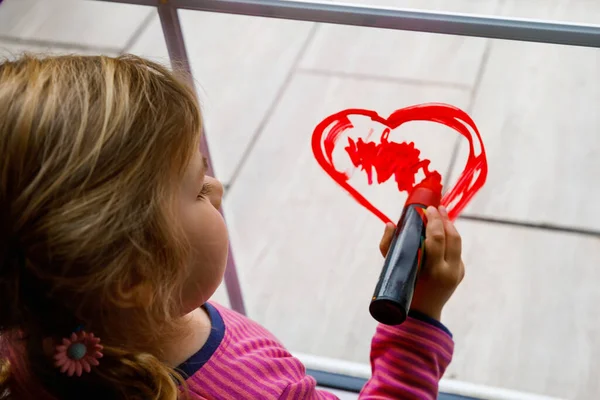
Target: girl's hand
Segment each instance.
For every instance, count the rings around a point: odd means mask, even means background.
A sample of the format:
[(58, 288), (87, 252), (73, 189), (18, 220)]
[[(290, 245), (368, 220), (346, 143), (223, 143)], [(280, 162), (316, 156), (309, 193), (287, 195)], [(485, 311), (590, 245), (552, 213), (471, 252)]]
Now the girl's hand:
[[(419, 273), (416, 287), (410, 308), (421, 312), (436, 320), (440, 320), (442, 309), (464, 277), (465, 271), (461, 256), (462, 245), (460, 235), (450, 220), (444, 207), (429, 207), (426, 212), (428, 222), (426, 232), (424, 265)], [(381, 253), (385, 257), (389, 249), (395, 228), (393, 224), (387, 223), (380, 244)]]

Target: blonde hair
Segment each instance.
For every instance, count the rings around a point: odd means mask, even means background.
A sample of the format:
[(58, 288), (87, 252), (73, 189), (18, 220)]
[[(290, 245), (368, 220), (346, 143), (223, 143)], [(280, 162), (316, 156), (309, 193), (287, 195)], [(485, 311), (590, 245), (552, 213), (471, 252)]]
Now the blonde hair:
[[(179, 302), (189, 249), (177, 220), (176, 197), (182, 176), (191, 156), (198, 148), (201, 125), (200, 111), (193, 91), (166, 68), (138, 57), (70, 56), (40, 57), (25, 55), (16, 60), (0, 63), (0, 333), (4, 348), (0, 370), (0, 398), (6, 390), (15, 398), (25, 397), (31, 382), (20, 382), (16, 371), (23, 370), (48, 393), (57, 398), (85, 398), (171, 399), (178, 396), (181, 377), (163, 363), (159, 339), (170, 338), (176, 341), (182, 328), (178, 325)], [(101, 337), (105, 355), (98, 367), (78, 379), (60, 374), (44, 345), (50, 337), (54, 343), (69, 334), (79, 325)]]

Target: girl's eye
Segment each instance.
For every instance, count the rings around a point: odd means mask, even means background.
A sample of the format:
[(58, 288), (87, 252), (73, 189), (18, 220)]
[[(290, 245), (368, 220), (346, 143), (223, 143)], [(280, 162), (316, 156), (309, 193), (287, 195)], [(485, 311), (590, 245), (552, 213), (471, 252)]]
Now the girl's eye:
[(197, 199), (204, 199), (210, 192), (210, 188), (211, 188), (209, 183), (204, 183), (200, 192), (197, 197)]

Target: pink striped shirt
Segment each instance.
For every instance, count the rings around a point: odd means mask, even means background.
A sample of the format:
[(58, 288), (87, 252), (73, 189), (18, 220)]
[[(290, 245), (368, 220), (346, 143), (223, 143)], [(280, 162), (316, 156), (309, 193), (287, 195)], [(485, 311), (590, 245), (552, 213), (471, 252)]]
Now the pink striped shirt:
[[(206, 308), (211, 318), (213, 329), (207, 344), (196, 354), (179, 367), (187, 377), (187, 381), (192, 399), (338, 399), (335, 395), (316, 388), (316, 380), (306, 374), (305, 368), (299, 360), (293, 357), (271, 333), (256, 323), (230, 310), (215, 304), (208, 304)], [(379, 325), (372, 341), (371, 352), (372, 376), (361, 392), (359, 399), (437, 399), (438, 383), (451, 359), (454, 345), (449, 332), (440, 324), (425, 322), (410, 316), (404, 324), (394, 327)]]
[[(206, 344), (183, 364), (178, 367), (186, 377), (191, 399), (230, 399), (234, 400), (251, 399), (300, 399), (313, 400), (338, 399), (335, 395), (316, 388), (316, 380), (307, 374), (305, 368), (299, 360), (293, 357), (277, 339), (263, 327), (241, 315), (216, 304), (209, 303), (205, 305), (212, 324), (211, 334)], [(417, 318), (410, 317), (402, 325), (394, 327), (380, 325), (373, 338), (371, 348), (372, 377), (363, 388), (359, 398), (372, 400), (395, 399), (437, 399), (438, 383), (451, 359), (453, 351), (453, 342), (450, 334), (443, 325), (424, 316), (414, 314)], [(26, 398), (52, 398), (40, 388), (29, 384), (29, 373), (16, 361), (11, 367), (16, 379), (21, 382), (20, 392)], [(0, 337), (0, 354), (11, 360), (17, 360), (15, 349)]]

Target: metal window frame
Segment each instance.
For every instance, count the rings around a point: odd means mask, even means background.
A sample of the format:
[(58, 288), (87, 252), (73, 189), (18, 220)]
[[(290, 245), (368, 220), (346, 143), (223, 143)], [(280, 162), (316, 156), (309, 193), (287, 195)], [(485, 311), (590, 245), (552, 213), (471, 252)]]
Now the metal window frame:
[[(178, 14), (179, 9), (305, 21), (422, 32), (552, 44), (600, 48), (600, 26), (528, 19), (506, 18), (466, 14), (352, 5), (329, 2), (314, 2), (279, 0), (95, 0), (100, 1), (157, 7), (171, 63), (186, 74), (187, 79), (193, 78)], [(242, 292), (231, 245), (225, 275), (225, 283), (232, 310), (246, 314)], [(206, 138), (204, 134), (201, 146), (205, 155), (209, 160), (209, 173), (214, 173)]]

